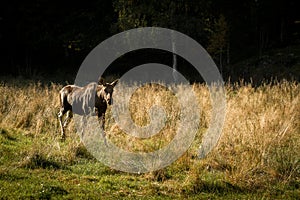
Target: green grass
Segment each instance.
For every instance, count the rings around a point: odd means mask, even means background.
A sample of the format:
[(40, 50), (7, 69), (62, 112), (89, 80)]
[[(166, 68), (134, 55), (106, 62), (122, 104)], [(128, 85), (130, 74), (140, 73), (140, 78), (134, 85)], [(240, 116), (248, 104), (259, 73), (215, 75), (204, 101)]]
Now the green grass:
[[(263, 189), (251, 190), (234, 185), (227, 181), (224, 173), (220, 171), (210, 170), (205, 168), (204, 162), (194, 160), (193, 167), (198, 170), (189, 169), (183, 170), (178, 169), (180, 160), (165, 169), (155, 172), (138, 175), (116, 171), (105, 166), (91, 157), (82, 153), (77, 155), (72, 162), (55, 158), (41, 150), (39, 155), (36, 142), (38, 141), (45, 144), (49, 142), (45, 139), (34, 137), (21, 131), (17, 131), (12, 129), (1, 129), (0, 142), (1, 140), (0, 153), (1, 157), (0, 174), (0, 198), (5, 199), (117, 199), (209, 199), (280, 199), (284, 198), (291, 199), (299, 198), (300, 194), (299, 186), (299, 182), (295, 182), (288, 185), (278, 183)], [(69, 144), (61, 144), (61, 151), (65, 151)], [(29, 153), (35, 151), (35, 157)], [(73, 141), (67, 140), (66, 143), (70, 143)], [(190, 174), (191, 171), (197, 174)]]

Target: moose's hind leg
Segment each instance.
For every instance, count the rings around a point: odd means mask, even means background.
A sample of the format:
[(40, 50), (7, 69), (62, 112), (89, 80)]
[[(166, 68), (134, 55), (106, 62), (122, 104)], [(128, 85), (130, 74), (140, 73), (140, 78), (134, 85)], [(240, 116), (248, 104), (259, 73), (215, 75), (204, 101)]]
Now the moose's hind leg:
[(67, 115), (63, 123), (63, 128), (66, 128), (70, 121), (72, 117), (72, 114), (70, 110), (68, 110), (67, 113)]
[(63, 117), (66, 112), (64, 108), (62, 107), (59, 112), (58, 115), (59, 122), (61, 130), (61, 137), (63, 141), (65, 139), (65, 135), (64, 126), (62, 120)]

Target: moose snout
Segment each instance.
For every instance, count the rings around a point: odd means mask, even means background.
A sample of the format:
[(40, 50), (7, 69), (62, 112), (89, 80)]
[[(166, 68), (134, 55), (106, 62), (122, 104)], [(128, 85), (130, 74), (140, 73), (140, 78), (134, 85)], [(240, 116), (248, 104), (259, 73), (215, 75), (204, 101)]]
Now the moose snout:
[(106, 97), (106, 101), (108, 105), (111, 105), (112, 104), (112, 100), (111, 95), (108, 94)]

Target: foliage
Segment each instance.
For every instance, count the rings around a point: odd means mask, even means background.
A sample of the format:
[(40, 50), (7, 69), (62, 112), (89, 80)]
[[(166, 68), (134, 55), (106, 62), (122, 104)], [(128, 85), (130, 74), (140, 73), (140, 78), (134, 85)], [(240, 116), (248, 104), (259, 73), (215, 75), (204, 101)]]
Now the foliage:
[[(273, 48), (286, 46), (299, 43), (299, 14), (298, 10), (299, 2), (295, 0), (284, 1), (280, 0), (275, 1), (271, 0), (258, 1), (250, 0), (241, 1), (233, 0), (224, 1), (218, 0), (175, 0), (154, 0), (150, 1), (140, 0), (93, 0), (86, 2), (63, 1), (58, 4), (50, 0), (29, 0), (25, 2), (6, 1), (2, 6), (3, 13), (0, 17), (1, 64), (5, 69), (2, 73), (18, 74), (21, 70), (34, 68), (37, 74), (45, 71), (49, 73), (58, 70), (77, 69), (84, 58), (94, 47), (107, 38), (122, 31), (137, 27), (152, 26), (159, 26), (174, 29), (190, 36), (210, 51), (220, 65), (224, 64), (220, 58), (226, 49), (226, 65), (233, 64), (250, 56), (262, 57), (265, 52)], [(227, 70), (230, 76), (241, 76), (238, 71)]]
[(194, 38), (197, 38), (201, 44), (206, 44), (208, 39), (209, 31), (211, 29), (210, 22), (213, 16), (207, 11), (211, 9), (210, 6), (210, 1), (198, 1), (197, 3), (194, 1), (184, 1), (180, 0), (174, 1), (170, 0), (160, 1), (138, 1), (134, 0), (130, 1), (117, 0), (113, 2), (115, 10), (118, 14), (117, 30), (122, 31), (138, 27), (153, 26), (163, 27), (177, 30), (182, 32)]
[(220, 70), (222, 73), (223, 57), (227, 49), (227, 64), (229, 64), (229, 32), (229, 28), (225, 18), (224, 15), (221, 15), (217, 21), (216, 20), (214, 31), (211, 35), (207, 49), (207, 50), (215, 59), (213, 60), (219, 60), (219, 64)]

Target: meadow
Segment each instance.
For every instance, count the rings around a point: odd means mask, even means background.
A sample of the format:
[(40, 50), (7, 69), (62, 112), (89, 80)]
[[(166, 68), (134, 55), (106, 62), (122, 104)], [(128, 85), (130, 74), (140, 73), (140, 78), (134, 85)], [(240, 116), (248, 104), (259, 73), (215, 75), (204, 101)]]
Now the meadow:
[[(76, 133), (73, 120), (68, 126), (66, 141), (60, 141), (60, 130), (57, 118), (59, 109), (58, 92), (64, 85), (53, 83), (45, 84), (20, 78), (0, 81), (0, 199), (154, 199), (300, 199), (300, 88), (298, 83), (284, 81), (269, 83), (263, 83), (259, 86), (255, 86), (241, 82), (226, 85), (226, 118), (221, 137), (216, 147), (203, 159), (198, 159), (198, 150), (204, 132), (208, 129), (211, 116), (211, 106), (209, 89), (203, 84), (193, 84), (192, 86), (197, 98), (197, 103), (201, 109), (199, 129), (191, 146), (179, 159), (167, 167), (156, 171), (139, 174), (121, 172), (104, 165), (93, 157), (87, 150)], [(110, 107), (107, 112), (107, 121), (105, 129), (109, 140), (122, 148), (132, 152), (141, 151), (149, 152), (157, 150), (170, 142), (174, 136), (180, 117), (177, 97), (169, 91), (157, 85), (146, 85), (135, 92), (131, 98), (129, 108), (132, 120), (138, 125), (143, 126), (149, 124), (151, 118), (148, 112), (152, 105), (162, 105), (167, 113), (165, 127), (156, 135), (147, 139), (139, 139), (128, 135), (119, 128), (112, 116)]]

